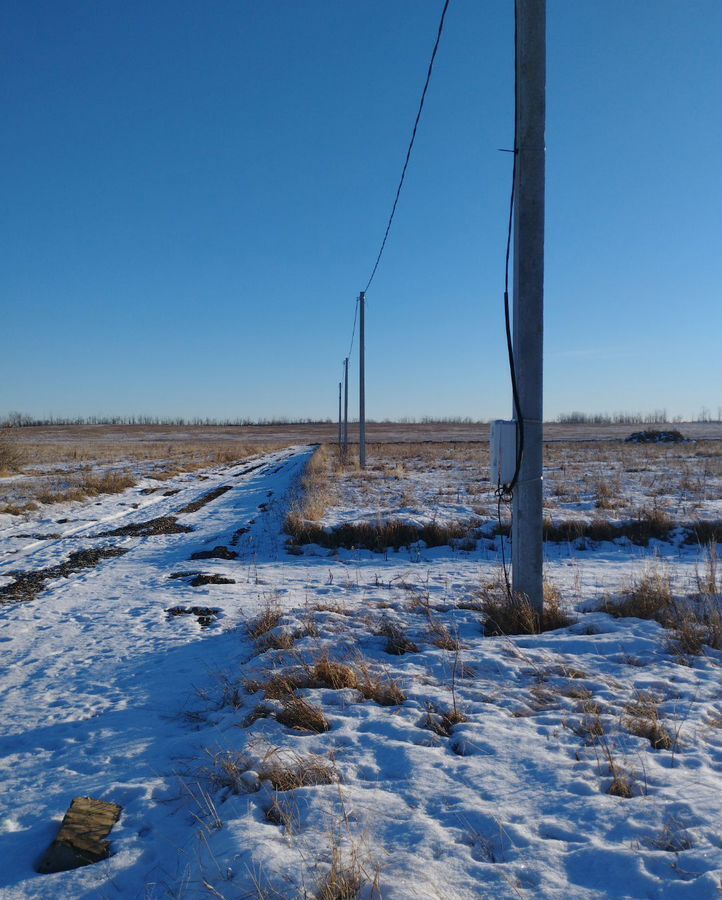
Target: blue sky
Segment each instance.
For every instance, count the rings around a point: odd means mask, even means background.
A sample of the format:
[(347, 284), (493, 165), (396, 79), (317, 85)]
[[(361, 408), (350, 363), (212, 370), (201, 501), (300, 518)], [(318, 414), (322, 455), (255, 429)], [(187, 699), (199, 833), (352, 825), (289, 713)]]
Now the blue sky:
[[(0, 143), (0, 289), (3, 299), (0, 410), (56, 415), (131, 413), (195, 416), (334, 416), (341, 360), (347, 351), (356, 296), (368, 277), (385, 227), (437, 27), (442, 0), (287, 0), (283, 2), (156, 0), (7, 0), (0, 19), (0, 87), (4, 120)], [(548, 0), (547, 231), (545, 337), (545, 407), (547, 418), (566, 411), (653, 410), (689, 415), (722, 406), (722, 4), (715, 0)], [(414, 152), (387, 250), (368, 297), (367, 415), (377, 417), (436, 415), (507, 416), (511, 405), (505, 358), (501, 292), (511, 156), (496, 151), (513, 141), (512, 0), (453, 0)]]

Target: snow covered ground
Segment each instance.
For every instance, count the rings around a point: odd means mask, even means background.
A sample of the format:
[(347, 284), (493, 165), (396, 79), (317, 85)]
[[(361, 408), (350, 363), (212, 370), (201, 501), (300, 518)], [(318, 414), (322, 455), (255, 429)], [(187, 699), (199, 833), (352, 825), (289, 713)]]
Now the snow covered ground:
[[(475, 551), (417, 547), (384, 554), (306, 547), (301, 556), (288, 553), (282, 526), (291, 494), (312, 450), (298, 446), (233, 466), (168, 479), (159, 491), (143, 495), (146, 481), (122, 494), (21, 521), (5, 516), (0, 527), (0, 592), (23, 580), (13, 573), (47, 571), (42, 590), (26, 579), (28, 599), (0, 595), (0, 651), (4, 663), (0, 699), (0, 897), (305, 897), (380, 896), (387, 898), (568, 897), (717, 898), (722, 876), (722, 680), (718, 650), (685, 659), (670, 650), (669, 634), (655, 622), (584, 612), (651, 564), (668, 570), (683, 593), (705, 567), (704, 548), (681, 543), (548, 544), (546, 572), (578, 619), (570, 627), (538, 636), (484, 637), (477, 603), (483, 584), (499, 576), (498, 541), (478, 541)], [(490, 499), (475, 482), (476, 450), (458, 448), (372, 461), (370, 475), (344, 477), (325, 521), (331, 524), (398, 515), (488, 518)], [(123, 805), (108, 861), (66, 873), (39, 876), (34, 869), (73, 797), (86, 795)], [(576, 477), (567, 479), (567, 513), (612, 516), (618, 511), (596, 504), (591, 477), (605, 479), (604, 459), (576, 455)], [(56, 569), (75, 552), (113, 547), (128, 552), (60, 577)], [(720, 519), (719, 478), (711, 469), (690, 513)], [(645, 471), (638, 490), (623, 480), (618, 494), (627, 505), (655, 497)], [(669, 737), (666, 750), (635, 733), (651, 714)], [(660, 454), (672, 475), (656, 481), (676, 497), (682, 464)], [(333, 685), (319, 676), (325, 658), (346, 665)], [(629, 784), (631, 798), (608, 794), (615, 775)], [(220, 547), (223, 558), (190, 559), (193, 554)]]

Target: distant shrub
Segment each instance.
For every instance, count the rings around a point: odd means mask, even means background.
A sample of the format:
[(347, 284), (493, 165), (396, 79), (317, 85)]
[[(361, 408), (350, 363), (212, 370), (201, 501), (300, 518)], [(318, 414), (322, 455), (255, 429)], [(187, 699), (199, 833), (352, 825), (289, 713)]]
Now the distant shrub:
[(684, 442), (686, 439), (681, 432), (675, 429), (663, 430), (648, 429), (643, 431), (634, 432), (625, 439), (625, 442), (641, 444), (646, 443), (677, 443)]

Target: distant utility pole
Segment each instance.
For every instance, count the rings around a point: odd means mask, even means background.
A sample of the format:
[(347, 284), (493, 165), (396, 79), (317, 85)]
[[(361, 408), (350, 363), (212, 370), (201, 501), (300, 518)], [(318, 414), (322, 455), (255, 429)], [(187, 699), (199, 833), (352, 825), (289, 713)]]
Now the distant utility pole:
[(348, 368), (349, 360), (347, 356), (344, 360), (344, 412), (343, 435), (343, 453), (345, 457), (348, 450)]
[(366, 462), (366, 432), (365, 409), (365, 293), (361, 292), (359, 298), (359, 303), (360, 307), (359, 312), (359, 461), (361, 468), (365, 468)]
[(512, 529), (512, 587), (514, 592), (526, 595), (535, 610), (541, 615), (543, 608), (543, 297), (544, 261), (546, 22), (546, 0), (516, 0), (516, 177), (514, 219), (513, 347), (524, 436), (524, 452), (518, 481), (514, 491)]
[(338, 442), (339, 450), (341, 449), (342, 439), (342, 382), (339, 382), (338, 387)]

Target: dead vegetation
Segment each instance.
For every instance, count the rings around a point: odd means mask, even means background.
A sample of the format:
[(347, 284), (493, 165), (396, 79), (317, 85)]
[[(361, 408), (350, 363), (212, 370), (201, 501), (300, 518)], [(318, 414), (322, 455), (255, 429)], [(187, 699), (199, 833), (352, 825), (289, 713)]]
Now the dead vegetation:
[(281, 710), (277, 712), (275, 718), (279, 723), (296, 730), (307, 732), (322, 733), (329, 731), (331, 726), (322, 710), (298, 696), (293, 694), (287, 694), (281, 699), (282, 706)]
[(649, 692), (638, 692), (634, 700), (625, 707), (625, 717), (623, 721), (624, 726), (630, 733), (648, 740), (653, 749), (673, 750), (675, 743), (660, 718), (658, 709), (661, 699)]
[(21, 471), (27, 460), (27, 453), (12, 436), (6, 433), (0, 433), (0, 476), (15, 473)]
[(682, 654), (692, 656), (700, 655), (706, 646), (717, 650), (722, 649), (722, 609), (717, 582), (716, 565), (716, 550), (710, 550), (708, 556), (708, 572), (706, 580), (698, 581), (699, 592), (677, 599), (673, 592), (670, 572), (658, 567), (650, 567), (631, 583), (621, 597), (608, 600), (603, 605), (604, 611), (616, 618), (631, 617), (656, 621), (665, 628), (672, 632), (672, 648)]
[(422, 542), (429, 548), (450, 545), (468, 538), (478, 525), (478, 520), (442, 524), (434, 522), (418, 525), (395, 519), (377, 522), (344, 523), (333, 528), (328, 528), (304, 520), (300, 524), (289, 517), (286, 522), (286, 530), (296, 544), (312, 544), (331, 549), (364, 549), (379, 553), (406, 548)]
[(506, 589), (506, 585), (497, 581), (482, 589), (481, 600), (481, 609), (485, 616), (484, 633), (488, 636), (497, 636), (519, 634), (535, 634), (567, 627), (574, 621), (570, 614), (563, 608), (559, 591), (550, 585), (545, 585), (543, 611), (541, 617), (526, 596), (521, 594), (516, 594)]
[(102, 474), (84, 474), (76, 478), (64, 479), (52, 478), (47, 480), (43, 486), (35, 495), (35, 499), (42, 504), (48, 504), (75, 501), (81, 501), (104, 494), (120, 493), (136, 484), (136, 478), (128, 471), (109, 471)]
[(105, 494), (121, 492), (135, 485), (139, 477), (151, 477), (161, 483), (180, 474), (214, 466), (238, 463), (262, 451), (269, 452), (283, 448), (283, 443), (269, 441), (254, 445), (230, 437), (225, 440), (202, 439), (194, 440), (175, 439), (155, 440), (156, 430), (144, 433), (142, 429), (87, 429), (49, 429), (51, 436), (45, 440), (33, 439), (36, 429), (7, 429), (0, 433), (0, 475), (22, 473), (22, 480), (14, 479), (12, 485), (3, 486), (2, 511), (12, 514), (28, 512), (38, 503), (46, 504), (84, 500)]
[(330, 870), (322, 879), (315, 895), (315, 900), (357, 900), (364, 883), (368, 880), (355, 850), (345, 857), (338, 846), (333, 846)]
[(246, 630), (249, 636), (253, 641), (257, 640), (277, 626), (283, 616), (283, 612), (279, 604), (273, 601), (267, 601), (257, 616), (246, 624)]
[(303, 756), (296, 754), (288, 754), (283, 757), (276, 753), (269, 753), (265, 760), (261, 763), (257, 770), (258, 776), (261, 781), (268, 780), (275, 791), (284, 792), (304, 787), (332, 784), (339, 780), (337, 771), (332, 763), (322, 757), (311, 754)]
[(387, 674), (372, 670), (366, 661), (360, 658), (350, 664), (332, 660), (326, 650), (313, 663), (272, 672), (265, 681), (248, 681), (245, 686), (247, 691), (252, 694), (263, 691), (266, 699), (283, 701), (299, 689), (324, 688), (335, 690), (352, 689), (358, 692), (363, 699), (370, 700), (382, 706), (399, 706), (407, 699), (397, 681)]
[(332, 784), (338, 780), (338, 775), (332, 763), (322, 757), (313, 754), (301, 755), (294, 753), (283, 753), (277, 748), (271, 748), (256, 765), (246, 753), (227, 751), (216, 755), (213, 760), (213, 767), (207, 774), (212, 784), (218, 788), (226, 788), (237, 794), (257, 791), (262, 781), (269, 781), (275, 791), (285, 792), (304, 787)]
[(415, 653), (419, 652), (418, 646), (412, 641), (408, 637), (400, 625), (387, 619), (383, 619), (377, 630), (377, 635), (386, 637), (385, 652), (391, 655), (402, 655), (406, 653)]

